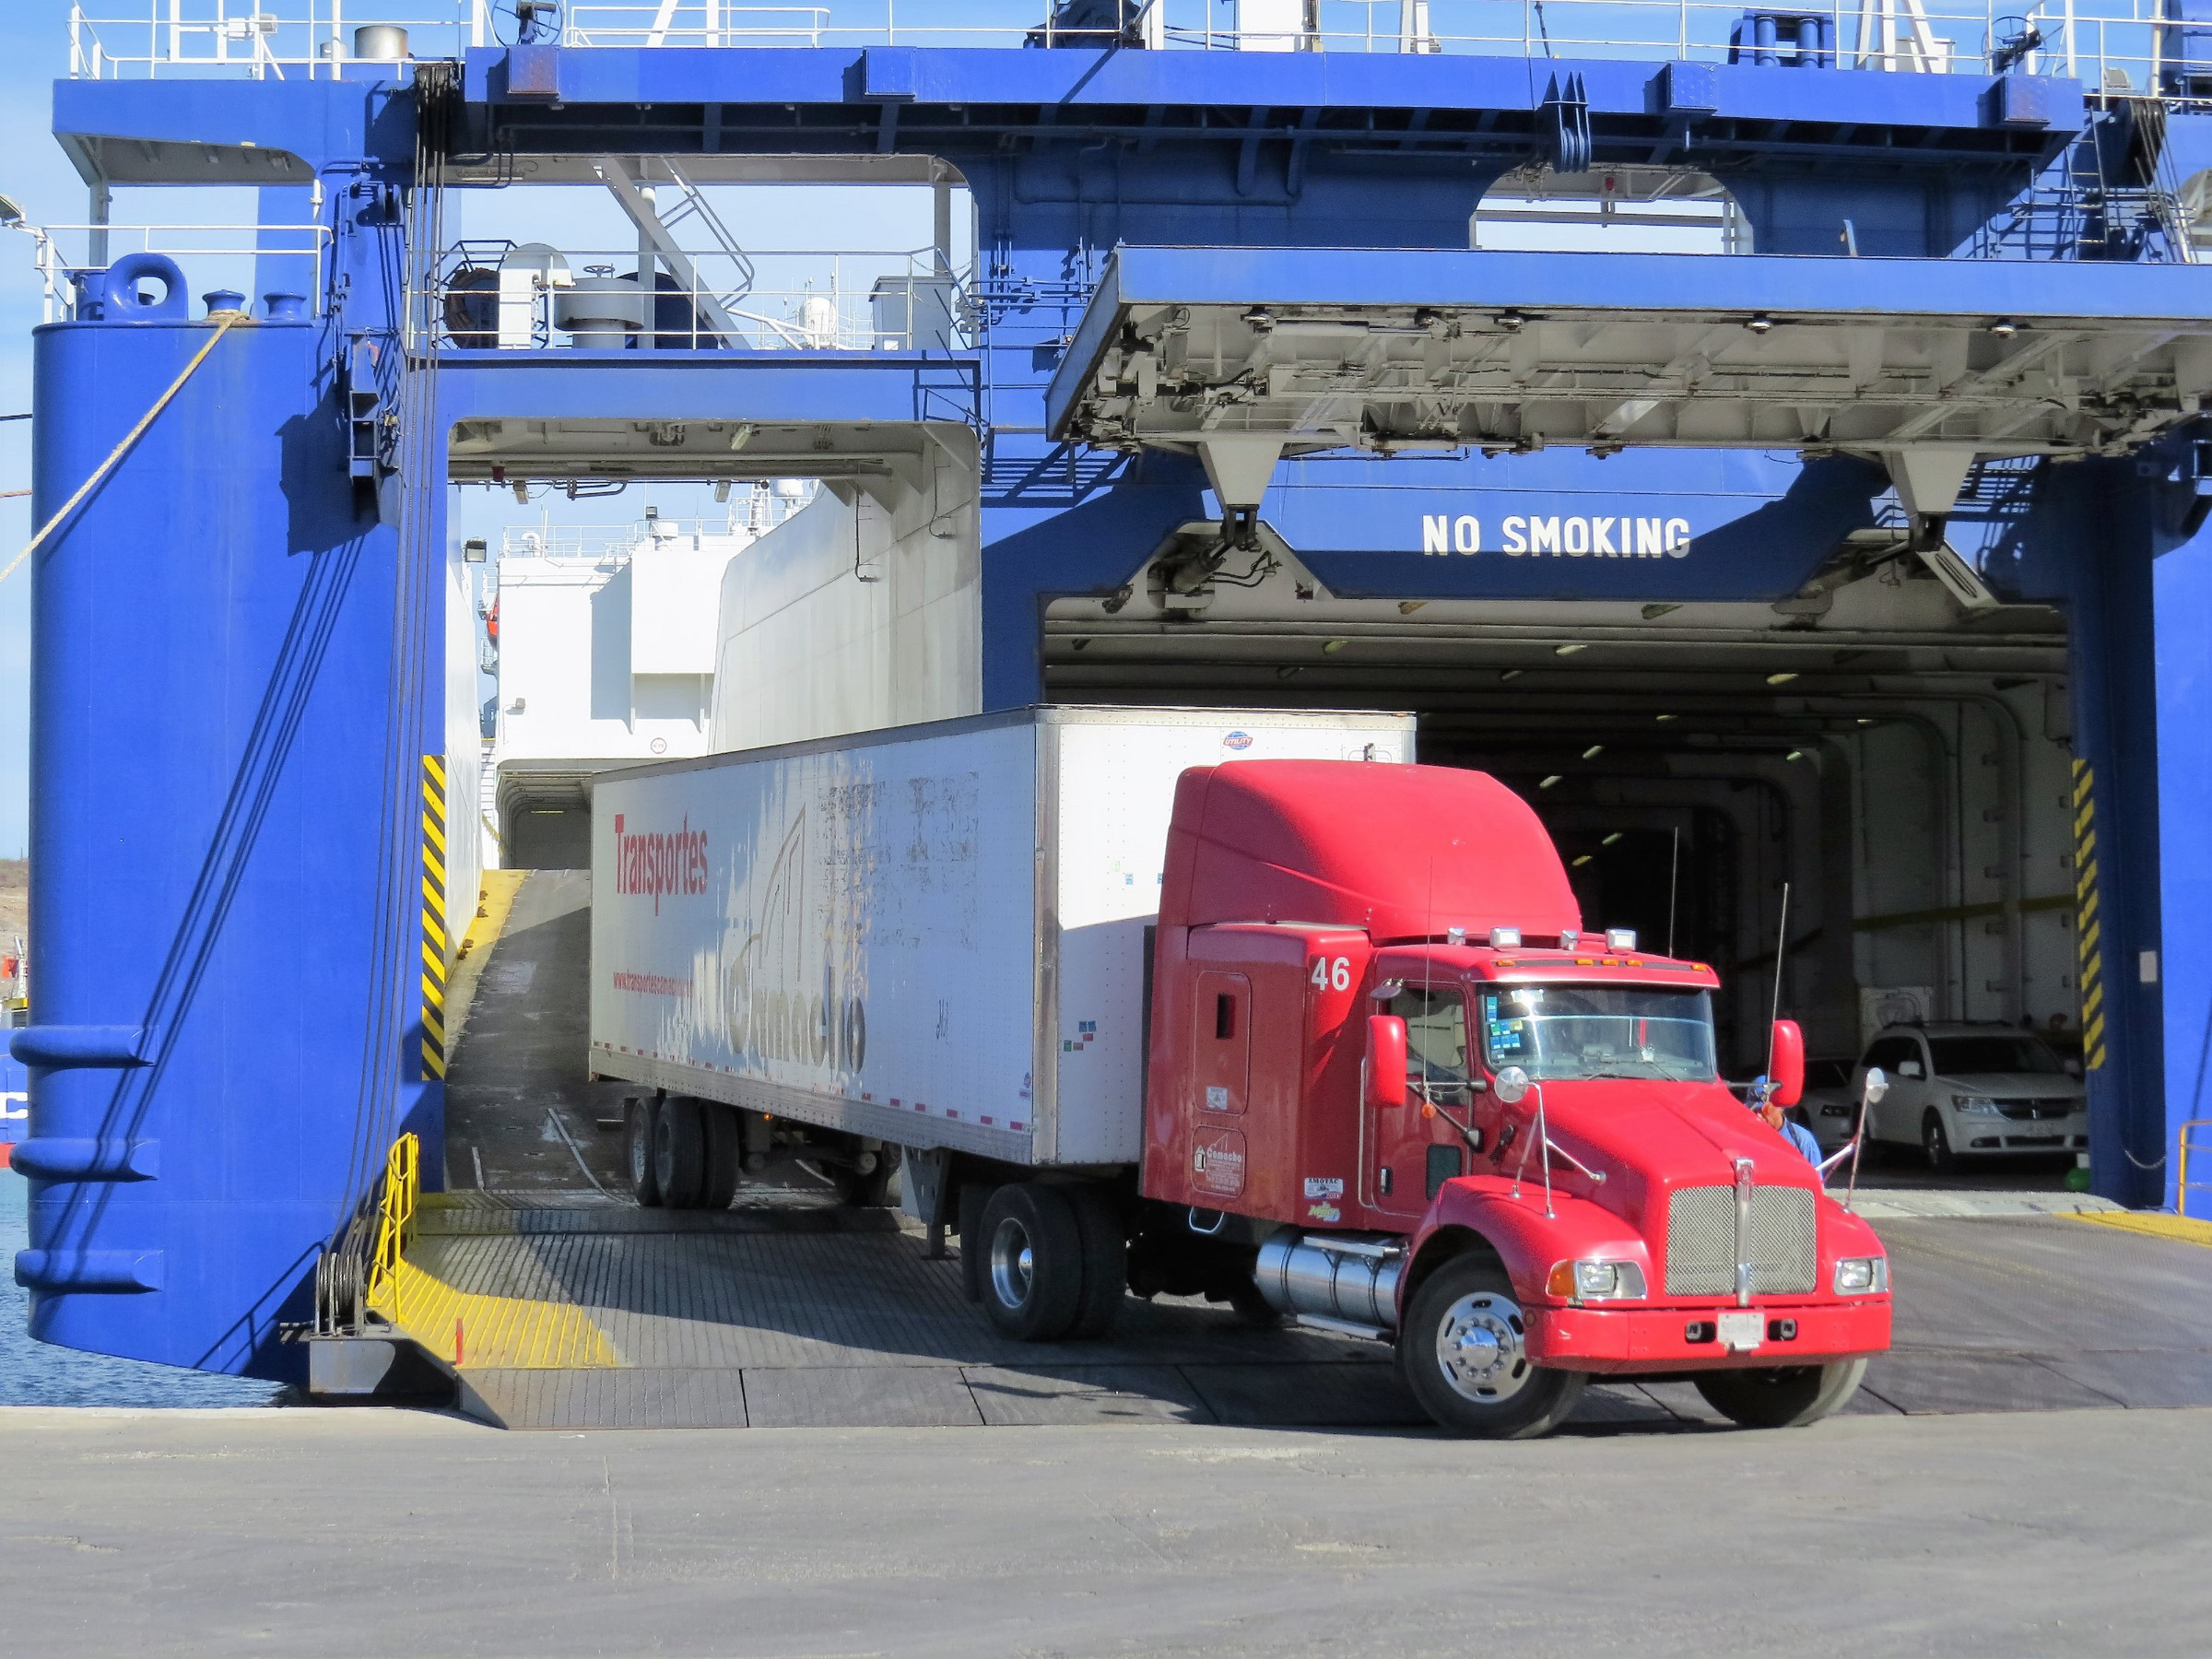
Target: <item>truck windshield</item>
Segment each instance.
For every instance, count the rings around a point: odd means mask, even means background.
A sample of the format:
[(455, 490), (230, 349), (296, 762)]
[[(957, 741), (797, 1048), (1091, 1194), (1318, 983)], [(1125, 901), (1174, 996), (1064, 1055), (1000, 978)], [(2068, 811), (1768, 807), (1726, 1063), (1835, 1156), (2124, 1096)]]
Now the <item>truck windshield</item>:
[(1536, 1079), (1646, 1078), (1709, 1082), (1716, 1077), (1711, 1001), (1706, 991), (1594, 985), (1488, 987), (1479, 993), (1483, 1056), (1490, 1070), (1517, 1065)]

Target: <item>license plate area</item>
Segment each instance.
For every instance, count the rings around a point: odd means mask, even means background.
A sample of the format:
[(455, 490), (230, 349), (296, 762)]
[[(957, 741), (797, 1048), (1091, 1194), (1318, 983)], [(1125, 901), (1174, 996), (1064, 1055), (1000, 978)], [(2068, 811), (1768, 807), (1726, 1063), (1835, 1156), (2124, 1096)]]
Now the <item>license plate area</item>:
[(1745, 1351), (1760, 1347), (1764, 1336), (1765, 1316), (1763, 1312), (1751, 1311), (1719, 1313), (1717, 1320), (1717, 1341), (1731, 1351)]

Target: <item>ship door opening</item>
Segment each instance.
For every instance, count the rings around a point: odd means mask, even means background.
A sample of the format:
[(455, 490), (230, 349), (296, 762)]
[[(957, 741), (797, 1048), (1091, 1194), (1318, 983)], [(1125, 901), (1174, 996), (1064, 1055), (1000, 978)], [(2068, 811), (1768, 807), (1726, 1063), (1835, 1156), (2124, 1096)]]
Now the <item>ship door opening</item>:
[[(1780, 945), (1782, 1011), (1805, 1026), (1815, 1084), (1812, 1116), (1846, 1100), (1853, 1067), (1887, 1030), (1983, 1037), (2006, 1067), (2047, 1075), (2016, 1082), (1995, 1114), (1947, 1115), (1934, 1169), (1916, 1112), (1877, 1126), (1896, 1147), (1883, 1178), (1999, 1186), (2057, 1185), (2087, 1144), (2052, 1100), (2080, 1090), (2081, 1030), (2075, 963), (2071, 732), (2063, 618), (2039, 605), (1962, 609), (1920, 559), (1863, 547), (1813, 617), (1762, 603), (1645, 606), (1615, 602), (1337, 601), (1312, 592), (1292, 561), (1256, 588), (1218, 588), (1195, 612), (1077, 598), (1053, 601), (1045, 627), (1046, 693), (1054, 700), (1406, 710), (1417, 713), (1422, 759), (1489, 771), (1535, 805), (1567, 862), (1587, 926), (1631, 926), (1644, 947), (1712, 963), (1724, 982), (1715, 1012), (1727, 1076), (1746, 1079), (1761, 1070)], [(1824, 1140), (1842, 1139), (1840, 1112), (1814, 1125)], [(1924, 1072), (1946, 1059), (1917, 1050)]]
[[(618, 154), (539, 157), (527, 182), (464, 163), (447, 197), (454, 240), (440, 253), (422, 310), (437, 337), (448, 430), (448, 794), (475, 805), (484, 867), (559, 869), (589, 866), (592, 777), (604, 770), (976, 710), (979, 675), (935, 672), (911, 646), (917, 614), (976, 585), (976, 447), (954, 358), (971, 347), (973, 320), (960, 297), (975, 262), (974, 201), (957, 171), (928, 157), (775, 158)], [(822, 420), (813, 386), (828, 362), (841, 363), (848, 415)]]

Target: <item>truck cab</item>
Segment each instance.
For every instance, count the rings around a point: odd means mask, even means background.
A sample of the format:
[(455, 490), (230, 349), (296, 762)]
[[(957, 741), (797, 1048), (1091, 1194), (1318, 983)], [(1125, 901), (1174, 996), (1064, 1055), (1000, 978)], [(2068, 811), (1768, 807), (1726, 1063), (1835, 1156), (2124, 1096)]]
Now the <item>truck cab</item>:
[[(1584, 930), (1563, 865), (1531, 808), (1491, 777), (1452, 768), (1260, 760), (1191, 770), (1179, 781), (1156, 940), (1141, 1191), (1156, 1219), (1248, 1254), (1256, 1292), (1283, 1315), (1392, 1341), (1415, 1395), (1445, 1427), (1481, 1435), (1538, 1434), (1565, 1418), (1591, 1376), (1687, 1377), (1735, 1420), (1769, 1426), (1814, 1420), (1844, 1402), (1890, 1333), (1886, 1255), (1870, 1228), (1824, 1192), (1823, 1175), (1723, 1080), (1714, 1051), (1712, 967), (1640, 951), (1632, 934)], [(1760, 1099), (1792, 1104), (1803, 1052), (1786, 1021)]]

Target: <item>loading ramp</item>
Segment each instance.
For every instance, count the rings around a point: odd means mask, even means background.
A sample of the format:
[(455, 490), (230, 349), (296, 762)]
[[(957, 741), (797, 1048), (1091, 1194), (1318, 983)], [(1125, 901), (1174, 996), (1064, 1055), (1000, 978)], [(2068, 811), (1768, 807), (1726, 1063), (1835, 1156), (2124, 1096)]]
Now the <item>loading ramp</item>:
[[(1171, 1420), (1260, 1426), (1416, 1427), (1427, 1422), (1378, 1346), (1315, 1331), (1252, 1331), (1196, 1300), (1128, 1303), (1112, 1340), (1041, 1347), (1006, 1341), (960, 1295), (957, 1262), (930, 1259), (921, 1231), (887, 1213), (768, 1204), (715, 1215), (643, 1211), (595, 1197), (459, 1194), (427, 1204), (399, 1281), (396, 1327), (450, 1379), (464, 1413), (505, 1428), (980, 1427)], [(2146, 1232), (2069, 1215), (1883, 1219), (1898, 1286), (1896, 1349), (1873, 1364), (1852, 1412), (1925, 1414), (2212, 1406), (2212, 1229)], [(1688, 1383), (1594, 1386), (1574, 1419), (1585, 1430), (1719, 1425)]]

